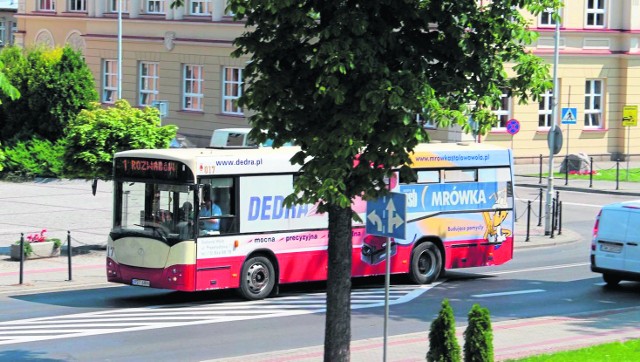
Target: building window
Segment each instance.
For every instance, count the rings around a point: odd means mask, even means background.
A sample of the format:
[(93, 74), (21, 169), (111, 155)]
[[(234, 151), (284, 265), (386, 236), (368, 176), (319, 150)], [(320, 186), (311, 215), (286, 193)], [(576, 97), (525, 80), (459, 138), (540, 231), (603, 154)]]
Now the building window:
[(164, 0), (146, 0), (146, 13), (151, 14), (163, 14), (165, 13), (164, 8)]
[(197, 65), (185, 65), (183, 71), (183, 102), (182, 106), (184, 110), (203, 111), (203, 66)]
[(111, 0), (109, 2), (109, 12), (118, 12), (118, 6), (120, 2), (121, 1), (122, 1), (122, 12), (124, 13), (128, 13), (128, 0)]
[(69, 0), (68, 5), (68, 11), (73, 12), (85, 12), (87, 11), (86, 6), (86, 0)]
[(210, 15), (211, 13), (209, 7), (209, 1), (207, 0), (190, 0), (189, 3), (190, 3), (189, 8), (189, 14), (192, 15)]
[(38, 0), (38, 10), (41, 11), (55, 11), (55, 0)]
[(238, 100), (242, 94), (243, 81), (242, 78), (242, 69), (240, 68), (225, 67), (223, 70), (223, 91), (222, 100), (223, 104), (222, 109), (222, 113), (233, 114), (243, 114), (242, 108), (238, 106)]
[[(556, 21), (553, 17), (554, 13), (554, 9), (552, 8), (546, 8), (539, 16), (539, 26), (542, 27), (549, 27), (554, 26), (556, 25)], [(561, 11), (560, 14), (561, 16)]]
[(602, 110), (603, 88), (602, 80), (587, 80), (585, 83), (585, 127), (592, 128), (602, 128)]
[(139, 71), (139, 106), (151, 106), (153, 101), (157, 100), (158, 96), (158, 63), (144, 62), (140, 62)]
[(538, 113), (539, 117), (539, 127), (544, 128), (550, 128), (552, 124), (553, 95), (552, 91), (549, 90), (542, 94), (539, 104), (539, 109)]
[(117, 83), (118, 78), (117, 69), (117, 60), (104, 60), (103, 65), (103, 90), (102, 103), (114, 103), (117, 98)]
[(7, 40), (6, 27), (6, 23), (4, 20), (0, 20), (0, 47), (3, 47), (8, 44), (6, 44)]
[(10, 45), (13, 45), (15, 42), (15, 35), (18, 31), (17, 24), (17, 22), (11, 22), (11, 33), (9, 39)]
[(494, 114), (497, 116), (498, 120), (497, 124), (493, 128), (494, 130), (498, 129), (505, 129), (508, 121), (511, 117), (511, 98), (507, 91), (504, 89), (500, 99), (500, 108), (492, 108)]
[(589, 27), (605, 27), (605, 0), (587, 0), (586, 13), (586, 25)]

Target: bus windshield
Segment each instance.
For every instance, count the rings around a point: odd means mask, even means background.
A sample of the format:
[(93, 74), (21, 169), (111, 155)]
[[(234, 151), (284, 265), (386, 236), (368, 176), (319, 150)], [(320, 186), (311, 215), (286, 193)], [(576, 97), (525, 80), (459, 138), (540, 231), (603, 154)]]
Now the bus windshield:
[(121, 198), (116, 204), (114, 228), (111, 235), (116, 239), (128, 236), (142, 236), (160, 240), (170, 245), (174, 244), (183, 240), (193, 240), (195, 236), (194, 211), (194, 188), (187, 185), (179, 185), (156, 183), (130, 182), (123, 182), (119, 185)]

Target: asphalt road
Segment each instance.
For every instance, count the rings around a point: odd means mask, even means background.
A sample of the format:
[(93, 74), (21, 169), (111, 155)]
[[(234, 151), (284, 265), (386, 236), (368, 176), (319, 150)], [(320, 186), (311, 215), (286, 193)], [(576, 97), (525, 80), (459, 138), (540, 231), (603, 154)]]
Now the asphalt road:
[[(153, 361), (175, 360), (192, 361), (240, 356), (262, 352), (321, 345), (324, 337), (324, 283), (284, 286), (280, 297), (257, 302), (241, 301), (233, 291), (221, 291), (191, 294), (124, 286), (0, 297), (0, 360)], [(636, 307), (640, 283), (624, 283), (616, 290), (604, 288), (600, 276), (589, 271), (588, 258), (593, 221), (600, 205), (635, 197), (614, 195), (591, 194), (562, 191), (564, 227), (580, 232), (581, 240), (572, 243), (550, 247), (516, 250), (514, 261), (498, 267), (470, 269), (448, 273), (440, 283), (422, 288), (413, 285), (403, 277), (393, 277), (391, 317), (389, 323), (390, 336), (417, 332), (426, 334), (443, 298), (451, 300), (458, 325), (465, 324), (468, 311), (475, 302), (489, 308), (494, 322), (544, 316), (558, 316)], [(355, 281), (352, 317), (352, 340), (381, 337), (383, 331), (382, 278), (370, 278)], [(539, 196), (536, 189), (518, 188), (515, 192), (521, 206)], [(519, 215), (525, 210), (519, 207)]]

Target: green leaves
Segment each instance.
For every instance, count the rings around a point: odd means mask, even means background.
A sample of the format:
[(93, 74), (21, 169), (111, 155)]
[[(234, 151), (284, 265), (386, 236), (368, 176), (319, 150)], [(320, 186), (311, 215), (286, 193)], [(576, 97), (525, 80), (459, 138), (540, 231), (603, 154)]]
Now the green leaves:
[(118, 100), (113, 107), (104, 109), (97, 103), (90, 108), (81, 112), (78, 117), (69, 124), (66, 134), (67, 145), (64, 157), (65, 161), (65, 174), (70, 177), (84, 178), (89, 179), (95, 178), (110, 179), (112, 175), (112, 162), (115, 152), (131, 149), (160, 148), (167, 148), (171, 139), (175, 137), (177, 129), (174, 125), (160, 126), (159, 114), (157, 108), (147, 107), (143, 109), (134, 108), (125, 100)]

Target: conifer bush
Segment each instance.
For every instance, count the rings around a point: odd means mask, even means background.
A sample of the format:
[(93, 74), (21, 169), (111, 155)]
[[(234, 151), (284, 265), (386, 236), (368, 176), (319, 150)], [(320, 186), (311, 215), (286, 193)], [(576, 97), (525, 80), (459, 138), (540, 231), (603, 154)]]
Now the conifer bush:
[(436, 318), (431, 324), (429, 335), (429, 349), (425, 359), (430, 362), (459, 362), (461, 359), (461, 353), (459, 345), (456, 338), (455, 321), (454, 315), (448, 299), (444, 299), (442, 303), (440, 312)]
[(465, 341), (464, 346), (464, 362), (493, 362), (494, 358), (492, 329), (489, 310), (477, 304), (474, 304), (468, 315), (468, 325), (465, 331), (464, 336)]

